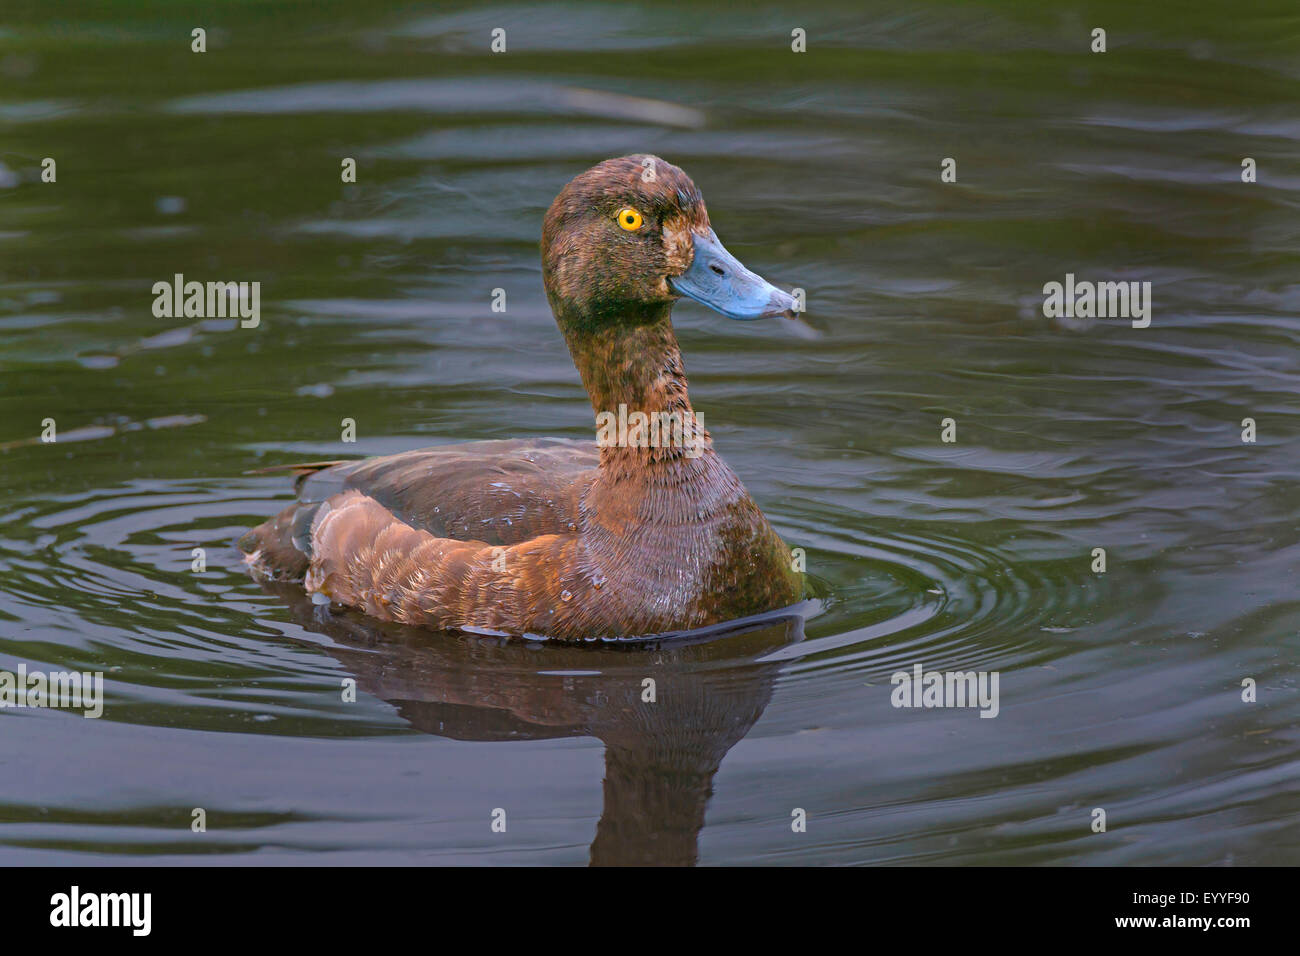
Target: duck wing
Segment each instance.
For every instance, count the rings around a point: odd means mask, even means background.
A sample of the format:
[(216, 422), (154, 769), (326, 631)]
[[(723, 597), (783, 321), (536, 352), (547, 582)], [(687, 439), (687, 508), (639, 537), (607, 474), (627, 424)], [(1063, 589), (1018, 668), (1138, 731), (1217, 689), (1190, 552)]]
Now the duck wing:
[(316, 504), (345, 491), (356, 490), (378, 502), (406, 525), (440, 537), (505, 545), (542, 535), (568, 532), (577, 515), (579, 498), (600, 461), (596, 443), (550, 438), (471, 442), (431, 447), (392, 455), (342, 462), (320, 462), (288, 466), (297, 473), (296, 489), (301, 503)]
[(566, 600), (603, 583), (575, 529), (581, 497), (596, 477), (599, 453), (595, 444), (554, 439), (533, 439), (449, 445), (348, 462), (317, 462), (295, 466), (299, 501), (244, 535), (238, 543), (256, 577), (301, 581), (308, 591), (362, 610), (373, 618), (439, 629), (462, 628), (497, 634), (549, 633), (570, 635), (607, 630), (596, 620), (610, 603)]

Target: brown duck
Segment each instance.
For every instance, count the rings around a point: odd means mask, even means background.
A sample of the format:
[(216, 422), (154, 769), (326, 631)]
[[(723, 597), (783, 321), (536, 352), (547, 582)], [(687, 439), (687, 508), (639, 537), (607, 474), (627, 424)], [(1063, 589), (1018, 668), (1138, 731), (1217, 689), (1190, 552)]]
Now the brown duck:
[(545, 216), (541, 248), (546, 295), (597, 414), (597, 444), (555, 439), (488, 441), (437, 447), (370, 459), (296, 465), (299, 500), (238, 542), (255, 574), (277, 580), (302, 580), (307, 590), (380, 619), (433, 628), (572, 640), (639, 637), (704, 627), (790, 605), (802, 598), (803, 586), (787, 548), (713, 445), (690, 403), (682, 360), (669, 317), (675, 300), (687, 295), (736, 320), (793, 314), (794, 299), (745, 268), (716, 239), (699, 191), (684, 171), (653, 156), (631, 156), (604, 161), (569, 182)]

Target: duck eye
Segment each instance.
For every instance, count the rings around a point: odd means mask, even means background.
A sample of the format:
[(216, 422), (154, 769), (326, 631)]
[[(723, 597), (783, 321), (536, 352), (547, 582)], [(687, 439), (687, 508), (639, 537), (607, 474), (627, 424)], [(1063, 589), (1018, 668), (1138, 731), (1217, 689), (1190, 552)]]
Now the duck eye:
[(629, 207), (625, 207), (618, 212), (616, 217), (619, 224), (625, 231), (635, 231), (641, 227), (643, 223), (643, 217), (641, 213)]

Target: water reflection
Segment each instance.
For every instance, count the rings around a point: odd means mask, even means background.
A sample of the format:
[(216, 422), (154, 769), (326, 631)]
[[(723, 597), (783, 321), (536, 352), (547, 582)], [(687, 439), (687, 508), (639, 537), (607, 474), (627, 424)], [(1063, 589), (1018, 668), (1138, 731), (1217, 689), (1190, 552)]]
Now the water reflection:
[(432, 735), (470, 741), (512, 741), (592, 736), (605, 743), (604, 805), (590, 850), (590, 865), (694, 865), (699, 859), (698, 843), (715, 776), (727, 752), (748, 733), (769, 702), (779, 664), (757, 662), (768, 653), (803, 640), (803, 617), (774, 615), (739, 628), (719, 629), (656, 644), (546, 645), (542, 654), (538, 644), (440, 634), (375, 621), (347, 610), (317, 605), (296, 586), (265, 582), (264, 588), (285, 601), (298, 624), (336, 642), (322, 647), (354, 675), (358, 689), (389, 702), (413, 728)]

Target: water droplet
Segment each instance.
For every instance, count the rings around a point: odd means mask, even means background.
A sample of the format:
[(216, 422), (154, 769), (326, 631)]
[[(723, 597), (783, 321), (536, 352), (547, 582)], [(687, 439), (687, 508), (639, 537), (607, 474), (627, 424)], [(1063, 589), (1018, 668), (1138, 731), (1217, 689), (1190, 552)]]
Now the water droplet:
[(607, 580), (605, 576), (598, 573), (592, 580), (593, 587), (597, 590), (599, 590)]
[(158, 213), (164, 215), (176, 215), (185, 211), (186, 207), (186, 201), (183, 197), (169, 196), (163, 196), (155, 198), (155, 208)]
[(572, 531), (576, 531), (576, 523), (573, 521), (568, 521), (567, 526), (568, 530)]
[(572, 599), (573, 595), (569, 590), (566, 589), (561, 591), (561, 597), (562, 601), (568, 602)]

